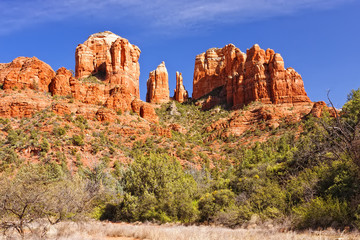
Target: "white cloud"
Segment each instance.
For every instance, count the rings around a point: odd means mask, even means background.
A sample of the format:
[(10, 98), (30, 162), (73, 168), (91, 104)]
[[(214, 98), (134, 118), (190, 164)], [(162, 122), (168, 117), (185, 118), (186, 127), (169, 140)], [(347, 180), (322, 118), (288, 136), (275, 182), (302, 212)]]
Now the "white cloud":
[(139, 20), (144, 22), (152, 28), (166, 28), (169, 30), (177, 28), (192, 28), (190, 26), (206, 24), (217, 22), (240, 22), (267, 17), (289, 14), (306, 9), (318, 9), (331, 8), (339, 4), (344, 4), (355, 0), (224, 0), (220, 1), (216, 0), (179, 0), (175, 1), (161, 0), (145, 1), (147, 0), (35, 0), (2, 0), (0, 3), (0, 24), (1, 22), (0, 34), (4, 34), (38, 23), (52, 21), (60, 21), (67, 18), (75, 16), (89, 16), (100, 19), (111, 18), (115, 20), (124, 17), (128, 17), (133, 21)]

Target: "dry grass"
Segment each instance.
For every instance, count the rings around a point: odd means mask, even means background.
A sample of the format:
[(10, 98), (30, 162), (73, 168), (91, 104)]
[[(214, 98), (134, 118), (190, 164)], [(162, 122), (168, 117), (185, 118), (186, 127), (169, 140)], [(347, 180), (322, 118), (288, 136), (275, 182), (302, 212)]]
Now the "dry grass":
[[(145, 224), (110, 223), (98, 222), (88, 222), (82, 223), (66, 222), (50, 227), (45, 237), (41, 238), (38, 233), (28, 233), (25, 239), (33, 240), (37, 239), (76, 240), (132, 240), (136, 239), (161, 240), (233, 240), (237, 239), (246, 240), (312, 240), (351, 240), (360, 239), (360, 233), (356, 232), (348, 233), (341, 232), (330, 229), (324, 231), (286, 232), (282, 232), (283, 229), (273, 227), (272, 229), (261, 228), (249, 229), (240, 228), (236, 229), (231, 229), (222, 227), (204, 226), (163, 225)], [(9, 233), (7, 237), (4, 236), (0, 237), (0, 240), (10, 240), (21, 239), (15, 234)]]
[(335, 239), (342, 240), (351, 240), (360, 239), (360, 234), (355, 232), (346, 234), (331, 229), (324, 231), (308, 231), (301, 233), (291, 231), (287, 232), (281, 232), (282, 229), (266, 229), (262, 228), (256, 229), (243, 229), (245, 228), (231, 229), (222, 227), (200, 226), (186, 226), (178, 225), (174, 226), (160, 225), (162, 226), (154, 225), (150, 225), (142, 224), (138, 225), (124, 224), (109, 224), (106, 230), (106, 235), (114, 237), (123, 236), (132, 237), (140, 239), (163, 240), (230, 240), (240, 239), (243, 240), (256, 240), (260, 239), (277, 240), (331, 240)]

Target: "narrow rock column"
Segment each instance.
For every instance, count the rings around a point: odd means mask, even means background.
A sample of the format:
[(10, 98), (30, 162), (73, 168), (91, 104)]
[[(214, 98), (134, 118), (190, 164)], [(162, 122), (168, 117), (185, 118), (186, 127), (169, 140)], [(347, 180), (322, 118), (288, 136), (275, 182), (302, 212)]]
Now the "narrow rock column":
[(188, 98), (188, 93), (185, 88), (183, 84), (183, 78), (181, 73), (177, 72), (176, 73), (176, 89), (174, 91), (174, 100), (175, 100), (181, 103), (185, 102)]
[(146, 101), (150, 103), (159, 103), (159, 104), (168, 102), (170, 99), (169, 87), (168, 80), (168, 73), (164, 62), (162, 62), (156, 69), (156, 70), (150, 72), (149, 74), (149, 78), (147, 81), (147, 90)]

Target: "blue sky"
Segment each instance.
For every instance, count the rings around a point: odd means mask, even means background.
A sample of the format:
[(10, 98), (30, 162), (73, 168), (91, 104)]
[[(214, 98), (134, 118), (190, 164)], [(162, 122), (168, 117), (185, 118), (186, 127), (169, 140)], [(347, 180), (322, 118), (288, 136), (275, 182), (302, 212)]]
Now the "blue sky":
[(212, 47), (221, 47), (232, 42), (244, 52), (257, 42), (263, 49), (272, 48), (283, 56), (286, 67), (292, 67), (302, 75), (306, 91), (312, 101), (326, 100), (326, 94), (328, 90), (336, 107), (341, 107), (345, 101), (350, 90), (360, 88), (359, 72), (360, 68), (360, 4), (358, 0), (225, 0), (221, 1), (207, 0), (181, 0), (175, 1), (155, 0), (151, 1), (139, 0), (61, 0), (0, 0), (0, 62), (9, 62), (19, 56), (35, 56), (49, 64), (55, 70), (63, 66), (70, 69), (75, 69), (74, 55), (76, 46), (84, 41), (93, 33), (108, 30), (128, 39), (142, 50), (140, 58), (140, 88), (141, 98), (145, 100), (147, 74), (164, 60), (169, 73), (170, 90), (171, 96), (175, 87), (175, 71), (183, 72), (185, 88), (191, 93), (195, 56)]

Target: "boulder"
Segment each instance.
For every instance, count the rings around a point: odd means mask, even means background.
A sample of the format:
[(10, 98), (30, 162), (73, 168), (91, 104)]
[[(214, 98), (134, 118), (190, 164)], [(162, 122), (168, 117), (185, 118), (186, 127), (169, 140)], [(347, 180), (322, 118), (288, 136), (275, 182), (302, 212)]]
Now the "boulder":
[(154, 107), (150, 104), (142, 101), (138, 99), (136, 99), (131, 103), (132, 111), (136, 113), (141, 117), (149, 121), (154, 123), (158, 123), (159, 122), (159, 118), (156, 113)]
[(318, 118), (322, 117), (324, 114), (325, 113), (329, 114), (329, 116), (334, 117), (335, 117), (339, 114), (338, 110), (334, 109), (335, 108), (328, 107), (326, 103), (322, 101), (317, 101), (319, 102), (315, 102), (309, 114), (310, 114), (315, 117)]

